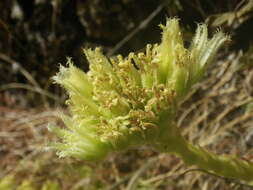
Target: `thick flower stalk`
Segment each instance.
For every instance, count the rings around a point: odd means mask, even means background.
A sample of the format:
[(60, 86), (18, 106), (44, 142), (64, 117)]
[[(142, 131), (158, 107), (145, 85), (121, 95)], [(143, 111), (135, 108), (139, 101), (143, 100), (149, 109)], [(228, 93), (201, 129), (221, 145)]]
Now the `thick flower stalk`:
[(220, 31), (216, 32), (212, 38), (208, 39), (207, 25), (199, 24), (189, 49), (185, 49), (179, 25), (178, 19), (168, 19), (165, 25), (161, 25), (162, 31), (162, 39), (161, 44), (147, 45), (145, 52), (136, 54), (131, 52), (125, 59), (121, 56), (110, 58), (105, 57), (98, 48), (94, 50), (85, 48), (84, 52), (90, 64), (90, 69), (86, 74), (75, 67), (69, 58), (67, 68), (60, 66), (60, 72), (54, 77), (54, 81), (66, 89), (69, 96), (68, 104), (72, 117), (61, 116), (68, 129), (50, 127), (62, 140), (62, 142), (53, 144), (53, 148), (57, 149), (60, 156), (71, 156), (86, 160), (96, 160), (104, 158), (109, 152), (122, 150), (130, 147), (148, 144), (161, 151), (174, 153), (180, 156), (188, 165), (194, 165), (211, 172), (227, 177), (248, 180), (253, 180), (253, 165), (243, 160), (212, 154), (199, 147), (195, 147), (189, 143), (182, 137), (179, 128), (173, 123), (177, 110), (178, 102), (186, 95), (194, 84), (199, 81), (214, 58), (218, 49), (229, 38)]

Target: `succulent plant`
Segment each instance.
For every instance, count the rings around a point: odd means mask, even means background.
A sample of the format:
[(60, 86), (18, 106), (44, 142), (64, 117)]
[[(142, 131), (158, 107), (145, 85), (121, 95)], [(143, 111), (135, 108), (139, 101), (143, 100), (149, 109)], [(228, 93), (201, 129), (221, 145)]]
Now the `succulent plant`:
[(190, 90), (193, 85), (200, 80), (209, 65), (215, 57), (217, 50), (230, 38), (218, 30), (210, 40), (206, 24), (199, 24), (189, 49), (185, 49), (178, 19), (173, 19), (167, 19), (166, 25), (161, 25), (162, 33), (161, 44), (147, 45), (145, 52), (136, 54), (131, 52), (125, 59), (120, 55), (115, 58), (108, 58), (102, 54), (99, 48), (93, 50), (85, 48), (84, 52), (90, 64), (89, 71), (85, 73), (74, 66), (70, 58), (67, 62), (69, 67), (60, 66), (60, 72), (52, 79), (68, 91), (69, 98), (67, 102), (71, 112), (71, 116), (61, 116), (68, 129), (62, 129), (55, 127), (50, 127), (63, 141), (59, 143), (54, 143), (51, 147), (57, 149), (60, 156), (71, 156), (86, 160), (98, 160), (103, 158), (110, 152), (122, 150), (139, 145), (148, 144), (164, 152), (177, 153), (188, 165), (195, 165), (207, 170), (227, 177), (252, 180), (253, 176), (253, 164), (244, 161), (224, 156), (218, 156), (208, 152), (201, 148), (195, 147), (186, 141), (182, 136), (179, 129), (174, 122), (179, 102)]

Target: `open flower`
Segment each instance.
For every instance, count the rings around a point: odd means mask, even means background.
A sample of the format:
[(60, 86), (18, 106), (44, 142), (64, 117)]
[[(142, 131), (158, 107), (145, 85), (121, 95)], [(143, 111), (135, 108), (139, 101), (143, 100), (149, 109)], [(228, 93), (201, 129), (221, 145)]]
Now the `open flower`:
[(224, 42), (228, 40), (228, 37), (218, 30), (210, 40), (208, 37), (207, 26), (203, 24), (199, 24), (189, 49), (185, 48), (180, 29), (178, 19), (168, 19), (165, 25), (161, 25), (162, 31), (162, 39), (161, 44), (147, 45), (145, 52), (136, 54), (131, 52), (125, 59), (121, 56), (114, 58), (108, 58), (103, 55), (99, 48), (93, 50), (85, 48), (84, 52), (90, 64), (88, 73), (84, 73), (73, 65), (71, 59), (68, 59), (68, 68), (60, 66), (60, 72), (53, 78), (55, 82), (59, 84), (67, 90), (69, 97), (67, 103), (71, 112), (72, 117), (61, 116), (68, 129), (51, 128), (62, 140), (62, 142), (51, 145), (58, 150), (60, 156), (72, 156), (87, 160), (94, 160), (103, 158), (108, 152), (120, 150), (133, 146), (145, 144), (150, 144), (158, 147), (165, 139), (171, 142), (170, 150), (174, 151), (176, 145), (173, 140), (179, 135), (178, 130), (173, 123), (177, 110), (177, 104), (189, 91), (192, 86), (202, 77), (207, 67), (213, 59), (218, 49)]

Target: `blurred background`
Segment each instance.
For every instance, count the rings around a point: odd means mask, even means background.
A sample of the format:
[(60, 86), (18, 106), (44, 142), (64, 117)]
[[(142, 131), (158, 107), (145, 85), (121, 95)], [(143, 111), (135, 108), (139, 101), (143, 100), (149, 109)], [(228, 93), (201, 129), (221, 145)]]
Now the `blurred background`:
[(56, 116), (59, 111), (67, 112), (64, 102), (67, 98), (64, 91), (52, 83), (51, 77), (57, 72), (60, 64), (65, 64), (67, 56), (72, 57), (76, 65), (88, 72), (88, 64), (82, 52), (83, 48), (101, 47), (105, 55), (112, 56), (119, 54), (127, 55), (133, 51), (142, 51), (147, 43), (160, 43), (161, 30), (158, 25), (165, 22), (167, 17), (179, 17), (186, 46), (190, 43), (195, 30), (198, 23), (208, 23), (210, 36), (216, 31), (220, 29), (231, 36), (231, 42), (224, 47), (218, 54), (214, 64), (210, 68), (203, 81), (195, 86), (193, 90), (181, 104), (180, 113), (177, 120), (178, 125), (182, 128), (185, 137), (195, 144), (202, 146), (219, 154), (233, 154), (253, 162), (253, 28), (253, 0), (111, 0), (0, 0), (0, 162), (0, 190), (110, 190), (114, 189), (125, 190), (205, 190), (248, 189), (229, 180), (225, 180), (196, 171), (182, 175), (188, 168), (175, 156), (159, 154), (148, 147), (144, 147), (112, 155), (100, 163), (88, 163), (73, 159), (58, 158), (54, 152), (45, 152), (46, 143), (58, 140), (53, 135), (48, 133), (47, 128), (48, 123), (62, 124)]

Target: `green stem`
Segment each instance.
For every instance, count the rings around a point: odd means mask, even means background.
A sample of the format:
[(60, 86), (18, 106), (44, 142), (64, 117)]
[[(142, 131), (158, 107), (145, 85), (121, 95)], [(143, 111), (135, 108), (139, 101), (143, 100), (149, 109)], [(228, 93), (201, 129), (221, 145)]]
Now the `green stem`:
[[(195, 146), (186, 141), (182, 136), (178, 128), (172, 125), (169, 130), (174, 132), (169, 138), (164, 136), (162, 139), (161, 143), (157, 144), (156, 143), (156, 147), (163, 152), (167, 152), (174, 153), (183, 159), (184, 162), (188, 165), (193, 165), (207, 171), (223, 177), (236, 179), (239, 180), (244, 180), (248, 182), (253, 182), (253, 163), (235, 157), (229, 156), (217, 155), (204, 149), (200, 147)], [(173, 130), (170, 130), (172, 126)]]

